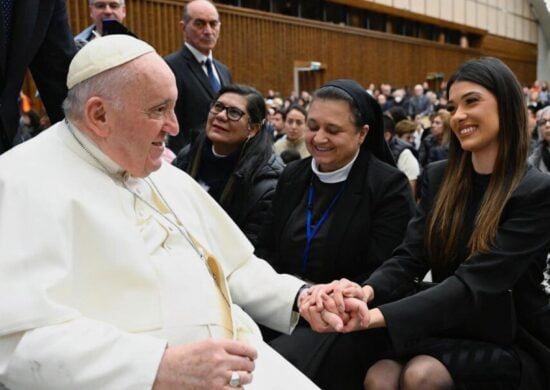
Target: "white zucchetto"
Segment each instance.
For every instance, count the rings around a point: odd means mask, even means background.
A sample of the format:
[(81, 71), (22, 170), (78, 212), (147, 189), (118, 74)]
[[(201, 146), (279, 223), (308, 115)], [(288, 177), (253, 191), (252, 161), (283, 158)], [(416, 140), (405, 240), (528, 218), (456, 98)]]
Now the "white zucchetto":
[(128, 62), (148, 53), (156, 52), (154, 48), (145, 42), (128, 35), (116, 34), (101, 37), (94, 39), (77, 52), (70, 65), (67, 78), (67, 87), (70, 89), (77, 84), (105, 71)]

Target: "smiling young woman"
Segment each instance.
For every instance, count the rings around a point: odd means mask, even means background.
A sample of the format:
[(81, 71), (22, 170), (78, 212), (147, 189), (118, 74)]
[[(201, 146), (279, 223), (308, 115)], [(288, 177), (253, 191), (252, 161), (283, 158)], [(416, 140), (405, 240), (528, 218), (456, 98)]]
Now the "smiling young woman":
[[(357, 388), (362, 378), (366, 389), (424, 388), (429, 389), (547, 389), (550, 382), (550, 324), (549, 297), (541, 286), (550, 244), (550, 178), (526, 163), (529, 135), (521, 88), (514, 74), (503, 62), (495, 58), (483, 58), (466, 62), (451, 76), (447, 87), (452, 130), (448, 160), (429, 164), (425, 171), (420, 202), (415, 215), (408, 226), (404, 241), (362, 285), (343, 280), (309, 291), (311, 298), (299, 309), (308, 314), (313, 328), (325, 332), (334, 331), (338, 324), (326, 327), (320, 318), (331, 318), (327, 311), (337, 314), (330, 302), (317, 305), (319, 294), (335, 294), (333, 302), (344, 301), (347, 317), (341, 316), (342, 331), (364, 330), (343, 335), (328, 353), (318, 368), (316, 382), (324, 389)], [(357, 366), (357, 361), (364, 365), (363, 371), (338, 373), (333, 367)], [(432, 272), (433, 285), (426, 286), (420, 283), (428, 271)]]

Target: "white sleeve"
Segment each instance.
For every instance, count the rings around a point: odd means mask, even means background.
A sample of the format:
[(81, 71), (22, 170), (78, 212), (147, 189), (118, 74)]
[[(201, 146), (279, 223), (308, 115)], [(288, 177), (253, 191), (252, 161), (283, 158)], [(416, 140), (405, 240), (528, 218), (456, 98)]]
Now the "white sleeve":
[(151, 389), (155, 379), (157, 370), (166, 347), (166, 341), (152, 336), (127, 333), (105, 323), (83, 318), (79, 318), (65, 323), (37, 328), (32, 330), (0, 337), (0, 383), (11, 390), (24, 389), (100, 389), (104, 390), (115, 389)]
[(299, 318), (293, 310), (293, 305), (298, 292), (305, 282), (293, 276), (285, 274), (279, 274), (265, 261), (252, 255), (247, 262), (233, 272), (228, 278), (229, 285), (233, 301), (237, 304), (257, 322), (284, 333), (291, 333)]
[(409, 181), (416, 180), (420, 174), (420, 170), (418, 161), (409, 149), (404, 149), (401, 153), (398, 159), (397, 165), (398, 169), (402, 171), (407, 177)]

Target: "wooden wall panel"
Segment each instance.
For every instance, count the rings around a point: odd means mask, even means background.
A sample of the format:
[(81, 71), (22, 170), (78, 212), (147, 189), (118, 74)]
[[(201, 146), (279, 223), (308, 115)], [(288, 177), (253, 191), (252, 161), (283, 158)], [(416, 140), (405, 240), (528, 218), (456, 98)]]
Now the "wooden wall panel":
[[(295, 61), (320, 61), (326, 67), (322, 78), (326, 81), (337, 78), (354, 78), (363, 84), (387, 82), (397, 86), (406, 85), (411, 86), (425, 79), (429, 72), (443, 72), (447, 78), (453, 70), (466, 59), (483, 55), (494, 55), (506, 61), (523, 83), (530, 83), (536, 78), (536, 45), (511, 40), (489, 35), (485, 36), (480, 49), (464, 49), (454, 46), (356, 28), (336, 25), (218, 4), (222, 22), (221, 36), (214, 55), (231, 68), (235, 81), (252, 85), (264, 93), (271, 88), (279, 91), (286, 96), (293, 89), (293, 65)], [(127, 0), (127, 26), (141, 38), (151, 43), (163, 56), (180, 48), (183, 38), (178, 26), (185, 0)], [(88, 0), (69, 0), (67, 4), (71, 26), (75, 34), (89, 25)]]

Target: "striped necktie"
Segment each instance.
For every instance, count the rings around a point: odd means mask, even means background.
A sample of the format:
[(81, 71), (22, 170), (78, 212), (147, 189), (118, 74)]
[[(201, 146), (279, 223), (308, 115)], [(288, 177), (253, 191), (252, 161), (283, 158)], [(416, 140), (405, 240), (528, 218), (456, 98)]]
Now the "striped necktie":
[(220, 83), (214, 74), (213, 69), (212, 62), (210, 58), (206, 58), (205, 64), (207, 69), (208, 78), (213, 89), (216, 94), (219, 91), (221, 87)]

